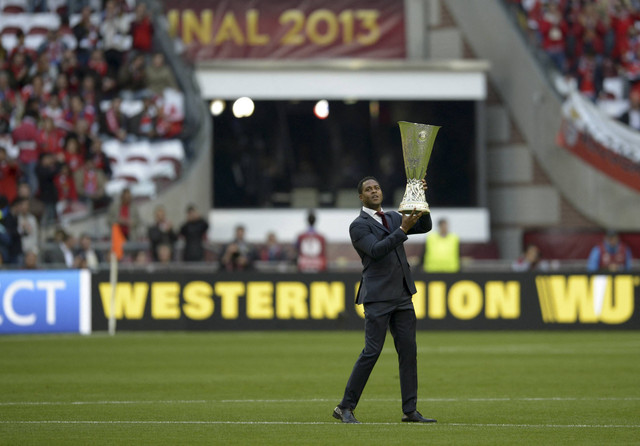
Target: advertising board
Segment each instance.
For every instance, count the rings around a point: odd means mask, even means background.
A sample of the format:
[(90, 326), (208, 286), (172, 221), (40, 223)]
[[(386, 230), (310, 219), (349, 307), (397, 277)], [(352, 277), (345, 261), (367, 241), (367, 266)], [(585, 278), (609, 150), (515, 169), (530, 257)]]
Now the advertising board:
[(55, 271), (0, 271), (0, 334), (19, 333), (76, 333), (87, 334), (91, 333), (91, 273), (87, 270), (57, 270)]
[[(359, 274), (337, 274), (179, 273), (167, 271), (162, 274), (123, 272), (116, 287), (115, 313), (119, 330), (249, 330), (298, 329), (361, 329), (363, 325), (363, 308), (353, 303), (360, 278)], [(415, 272), (417, 292), (413, 298), (419, 330), (507, 329), (512, 330), (559, 329), (640, 329), (638, 312), (640, 277), (632, 274), (605, 275), (509, 273), (426, 274)], [(93, 276), (93, 326), (95, 330), (106, 330), (110, 307), (111, 288), (107, 273)]]

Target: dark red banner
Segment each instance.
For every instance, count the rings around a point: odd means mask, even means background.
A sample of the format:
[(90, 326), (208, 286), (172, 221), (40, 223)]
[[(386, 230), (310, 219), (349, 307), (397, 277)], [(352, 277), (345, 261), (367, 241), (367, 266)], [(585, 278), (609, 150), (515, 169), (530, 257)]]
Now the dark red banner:
[[(582, 259), (586, 262), (593, 247), (602, 243), (605, 236), (605, 231), (581, 231), (569, 229), (544, 229), (526, 231), (523, 238), (524, 245), (535, 244), (539, 249), (544, 259), (551, 260), (578, 260)], [(629, 233), (621, 232), (619, 234), (620, 240), (630, 248), (633, 258), (640, 258), (640, 233)]]
[(571, 122), (565, 118), (557, 135), (556, 140), (557, 144), (575, 154), (591, 165), (610, 177), (631, 188), (640, 191), (640, 165), (630, 159), (616, 153), (609, 148), (604, 146), (597, 141), (587, 132), (582, 132)]
[(184, 44), (187, 57), (195, 62), (224, 59), (266, 59), (369, 58), (404, 58), (406, 54), (403, 0), (270, 0), (165, 0), (164, 5), (172, 35), (180, 38)]

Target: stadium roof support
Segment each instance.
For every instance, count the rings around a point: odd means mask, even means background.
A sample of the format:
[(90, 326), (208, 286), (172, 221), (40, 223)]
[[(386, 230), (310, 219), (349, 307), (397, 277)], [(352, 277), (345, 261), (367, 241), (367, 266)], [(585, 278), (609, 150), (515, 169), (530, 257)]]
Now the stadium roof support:
[(426, 61), (390, 60), (382, 61), (349, 59), (325, 61), (230, 61), (201, 63), (196, 68), (196, 77), (204, 99), (232, 99), (247, 96), (255, 100), (309, 100), (321, 98), (331, 100), (355, 99), (360, 100), (468, 100), (483, 101), (487, 96), (486, 74), (490, 68), (489, 62), (481, 60), (448, 60)]

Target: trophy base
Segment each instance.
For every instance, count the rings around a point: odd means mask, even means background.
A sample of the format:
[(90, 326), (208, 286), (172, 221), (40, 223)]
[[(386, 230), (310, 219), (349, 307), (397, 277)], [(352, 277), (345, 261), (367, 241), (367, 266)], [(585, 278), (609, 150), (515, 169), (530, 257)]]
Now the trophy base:
[(425, 193), (422, 182), (421, 180), (413, 179), (408, 179), (404, 196), (397, 211), (403, 214), (410, 214), (415, 209), (416, 212), (430, 213), (430, 209), (426, 199)]
[(414, 208), (416, 212), (430, 213), (430, 209), (428, 203), (424, 202), (402, 202), (398, 208), (398, 212), (405, 214), (411, 214), (414, 210)]

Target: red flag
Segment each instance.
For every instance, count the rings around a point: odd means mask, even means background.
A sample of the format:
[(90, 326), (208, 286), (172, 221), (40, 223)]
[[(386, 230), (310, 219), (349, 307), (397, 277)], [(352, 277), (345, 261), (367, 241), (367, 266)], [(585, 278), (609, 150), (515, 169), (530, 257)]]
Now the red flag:
[(115, 254), (117, 259), (120, 260), (122, 259), (124, 253), (123, 250), (123, 246), (126, 240), (118, 223), (112, 224), (111, 241), (111, 252)]

